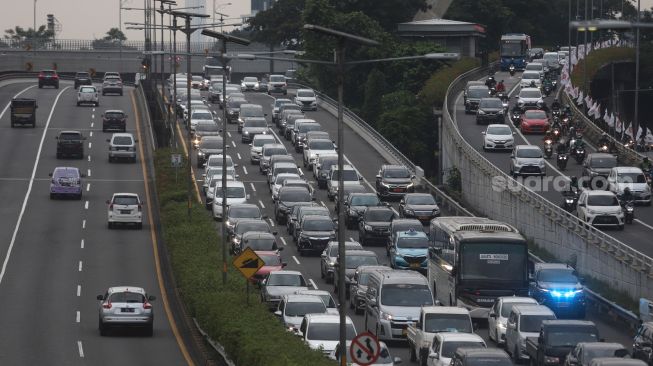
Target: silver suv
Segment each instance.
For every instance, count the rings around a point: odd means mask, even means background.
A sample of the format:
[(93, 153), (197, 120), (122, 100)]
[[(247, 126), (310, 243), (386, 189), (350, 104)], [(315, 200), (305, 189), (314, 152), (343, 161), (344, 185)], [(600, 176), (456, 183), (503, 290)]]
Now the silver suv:
[(117, 159), (126, 159), (136, 163), (136, 144), (138, 140), (134, 138), (131, 133), (114, 133), (110, 139), (106, 139), (109, 144), (109, 149), (108, 156), (109, 162), (113, 162)]
[(540, 147), (531, 145), (517, 145), (514, 149), (511, 155), (510, 174), (514, 177), (521, 175), (535, 175), (546, 176), (546, 165), (541, 148)]
[(98, 295), (96, 300), (100, 301), (99, 306), (99, 331), (102, 336), (106, 336), (111, 327), (118, 326), (138, 327), (143, 328), (147, 336), (153, 336), (153, 323), (154, 315), (152, 306), (150, 302), (155, 300), (155, 296), (148, 296), (143, 288), (127, 286), (110, 287), (103, 295)]

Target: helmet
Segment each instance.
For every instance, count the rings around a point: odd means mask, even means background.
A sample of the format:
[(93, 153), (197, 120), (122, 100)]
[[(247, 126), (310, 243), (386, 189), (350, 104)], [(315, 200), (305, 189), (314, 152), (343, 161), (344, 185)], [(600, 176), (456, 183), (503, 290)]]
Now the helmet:
[(555, 103), (559, 103), (558, 99), (556, 97), (553, 102)]
[(578, 178), (575, 176), (573, 176), (569, 179), (571, 179), (571, 183), (574, 185), (577, 185), (578, 181)]
[(630, 188), (628, 187), (627, 186), (624, 190), (624, 194), (628, 194), (628, 196), (631, 192)]
[(504, 80), (501, 80), (500, 83), (504, 83)]

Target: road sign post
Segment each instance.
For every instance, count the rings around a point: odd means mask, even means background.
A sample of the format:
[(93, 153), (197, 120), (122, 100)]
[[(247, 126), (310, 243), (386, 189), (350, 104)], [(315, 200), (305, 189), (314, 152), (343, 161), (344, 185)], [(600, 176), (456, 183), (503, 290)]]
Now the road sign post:
[[(351, 358), (350, 360), (361, 366), (367, 366), (375, 363), (378, 359), (380, 355), (380, 344), (376, 336), (369, 332), (365, 332), (356, 336), (352, 341), (349, 354)], [(346, 355), (346, 352), (342, 352), (343, 355)]]
[(232, 263), (237, 270), (242, 274), (246, 281), (246, 287), (247, 305), (249, 305), (249, 296), (250, 280), (258, 271), (258, 270), (264, 266), (264, 262), (250, 247), (246, 247), (245, 249), (241, 251), (241, 254), (234, 259)]
[(171, 154), (171, 164), (175, 169), (175, 183), (177, 183), (178, 171), (179, 168), (182, 164), (181, 158), (181, 154)]

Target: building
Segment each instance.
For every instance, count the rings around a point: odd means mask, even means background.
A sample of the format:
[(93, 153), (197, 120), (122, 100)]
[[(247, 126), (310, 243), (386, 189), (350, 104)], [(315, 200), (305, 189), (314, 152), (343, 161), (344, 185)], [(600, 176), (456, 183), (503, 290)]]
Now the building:
[(447, 52), (454, 52), (459, 53), (463, 56), (473, 57), (477, 57), (480, 51), (479, 44), (479, 39), (486, 37), (486, 31), (484, 26), (479, 24), (436, 18), (420, 20), (398, 24), (398, 35), (403, 38), (418, 40), (428, 40), (443, 46)]
[(259, 11), (263, 11), (269, 9), (274, 1), (275, 0), (251, 0), (251, 14), (255, 14)]
[[(207, 0), (185, 0), (185, 7), (197, 7), (202, 6), (202, 8), (183, 10), (189, 12), (198, 13), (211, 14), (212, 8), (207, 7)], [(201, 35), (201, 30), (197, 30), (191, 34), (191, 43), (202, 42), (208, 41), (207, 37)], [(192, 18), (191, 23), (191, 27), (196, 27), (200, 25), (209, 23), (205, 20), (212, 18)]]

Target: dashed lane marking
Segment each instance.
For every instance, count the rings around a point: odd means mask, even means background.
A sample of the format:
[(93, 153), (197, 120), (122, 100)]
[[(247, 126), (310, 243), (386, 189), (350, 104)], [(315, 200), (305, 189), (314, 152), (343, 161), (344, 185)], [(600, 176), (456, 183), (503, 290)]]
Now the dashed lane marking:
[(292, 256), (293, 259), (299, 266), (300, 262), (296, 257), (297, 256)]
[(80, 297), (81, 295), (81, 285), (78, 285), (77, 287), (77, 291), (76, 293), (77, 297)]
[(314, 289), (317, 290), (318, 290), (318, 288), (316, 284), (313, 280), (314, 279), (309, 279), (309, 281)]
[(78, 342), (77, 340), (78, 350), (78, 351), (80, 358), (84, 358), (84, 353), (83, 349), (82, 342), (80, 339)]
[(83, 266), (83, 264), (81, 260), (80, 259), (78, 266), (78, 272), (82, 272)]
[(280, 237), (280, 239), (283, 245), (285, 246), (287, 245), (286, 241), (284, 237)]

